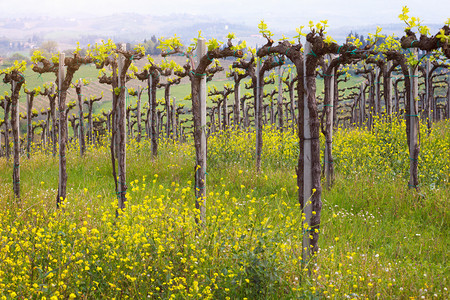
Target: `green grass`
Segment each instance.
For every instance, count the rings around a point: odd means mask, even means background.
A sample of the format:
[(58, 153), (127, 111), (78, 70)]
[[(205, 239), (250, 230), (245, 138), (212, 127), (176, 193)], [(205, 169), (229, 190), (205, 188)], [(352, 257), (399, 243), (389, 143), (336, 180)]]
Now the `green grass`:
[[(282, 134), (269, 128), (264, 129), (264, 140), (262, 172), (256, 174), (254, 166), (254, 133), (228, 132), (209, 137), (207, 188), (207, 219), (204, 229), (199, 232), (194, 220), (195, 214), (193, 188), (194, 149), (192, 144), (175, 144), (161, 140), (158, 159), (151, 159), (149, 144), (145, 140), (141, 145), (131, 140), (127, 152), (128, 207), (119, 219), (115, 218), (116, 199), (107, 147), (90, 147), (85, 157), (79, 157), (76, 146), (72, 145), (68, 155), (68, 193), (64, 208), (56, 212), (55, 203), (58, 172), (57, 159), (40, 151), (34, 152), (31, 159), (22, 158), (21, 173), (22, 200), (19, 206), (12, 196), (11, 180), (12, 162), (0, 157), (0, 203), (2, 210), (0, 221), (0, 295), (9, 298), (115, 298), (190, 299), (194, 298), (227, 299), (305, 299), (333, 298), (406, 299), (410, 298), (441, 299), (448, 298), (449, 203), (450, 121), (435, 124), (432, 134), (421, 139), (420, 192), (407, 188), (407, 156), (403, 122), (384, 123), (378, 122), (373, 134), (363, 130), (340, 130), (335, 133), (334, 153), (337, 173), (334, 188), (322, 192), (323, 204), (319, 243), (321, 251), (310, 265), (312, 275), (308, 276), (301, 264), (301, 212), (298, 206), (295, 174), (298, 146), (295, 135), (289, 131)], [(439, 159), (431, 159), (439, 152)]]

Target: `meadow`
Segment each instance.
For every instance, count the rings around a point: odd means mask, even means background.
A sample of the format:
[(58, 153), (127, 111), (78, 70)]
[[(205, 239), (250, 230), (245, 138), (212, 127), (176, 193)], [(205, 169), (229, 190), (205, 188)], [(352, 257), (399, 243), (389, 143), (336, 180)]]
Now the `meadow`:
[(21, 158), (21, 202), (15, 201), (12, 190), (12, 162), (0, 157), (0, 299), (332, 299), (449, 299), (449, 261), (450, 121), (440, 121), (428, 132), (425, 125), (421, 126), (421, 151), (419, 162), (420, 190), (409, 189), (407, 183), (409, 162), (404, 120), (399, 119), (392, 122), (377, 121), (373, 132), (362, 129), (338, 129), (334, 135), (335, 183), (331, 190), (322, 189), (323, 206), (318, 255), (308, 262), (301, 262), (302, 235), (309, 233), (302, 230), (302, 215), (297, 198), (296, 167), (298, 156), (298, 140), (295, 132), (264, 127), (262, 169), (260, 173), (255, 172), (254, 132), (226, 130), (208, 138), (207, 217), (200, 230), (195, 222), (196, 210), (193, 190), (195, 153), (192, 141), (183, 144), (169, 140), (160, 139), (158, 157), (152, 160), (149, 141), (129, 141), (127, 152), (128, 203), (126, 209), (116, 218), (117, 198), (115, 194), (108, 145), (89, 146), (85, 156), (80, 158), (77, 144), (71, 144), (67, 157), (68, 179), (67, 199), (59, 211), (54, 207), (58, 180), (58, 159), (36, 145), (30, 159)]

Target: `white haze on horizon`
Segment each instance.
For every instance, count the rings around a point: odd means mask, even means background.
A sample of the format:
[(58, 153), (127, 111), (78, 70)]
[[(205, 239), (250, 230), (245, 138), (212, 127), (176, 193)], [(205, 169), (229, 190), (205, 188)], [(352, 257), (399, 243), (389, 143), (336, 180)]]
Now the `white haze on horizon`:
[(350, 26), (358, 26), (401, 23), (398, 17), (403, 6), (407, 5), (410, 9), (410, 15), (421, 18), (424, 23), (443, 24), (450, 15), (450, 2), (439, 0), (420, 1), (416, 0), (362, 0), (358, 1), (350, 0), (337, 1), (333, 0), (310, 1), (298, 0), (282, 0), (276, 1), (258, 0), (230, 0), (226, 1), (204, 0), (171, 0), (167, 1), (141, 0), (128, 1), (110, 0), (21, 0), (20, 5), (9, 0), (0, 0), (1, 8), (0, 17), (47, 16), (80, 17), (84, 15), (95, 16), (103, 16), (118, 13), (133, 13), (160, 16), (175, 14), (205, 15), (222, 20), (256, 26), (262, 18), (270, 27), (282, 30), (291, 30), (302, 25), (307, 25), (310, 19), (316, 22), (327, 19), (331, 28)]

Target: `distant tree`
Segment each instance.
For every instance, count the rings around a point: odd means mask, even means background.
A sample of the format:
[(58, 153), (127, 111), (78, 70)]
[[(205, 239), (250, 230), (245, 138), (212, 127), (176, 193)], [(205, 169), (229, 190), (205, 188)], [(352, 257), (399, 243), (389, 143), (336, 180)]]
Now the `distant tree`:
[(58, 51), (58, 45), (56, 41), (45, 41), (43, 42), (42, 42), (38, 50), (42, 51), (44, 57), (51, 57), (51, 54), (56, 54)]
[(25, 61), (27, 65), (31, 63), (30, 59), (29, 59), (23, 55), (19, 53), (15, 53), (13, 54), (5, 60), (4, 65), (8, 67), (13, 65), (15, 61), (20, 61), (18, 62)]
[(31, 42), (36, 43), (40, 43), (42, 41), (42, 37), (36, 34), (33, 34), (32, 39), (31, 37)]
[(78, 51), (79, 55), (84, 56), (86, 56), (87, 52), (88, 51), (84, 48), (80, 49), (69, 49), (62, 51), (68, 56), (73, 56), (74, 52)]
[(354, 34), (352, 30), (347, 36), (346, 41), (346, 43), (351, 42), (357, 40), (355, 41), (359, 44), (360, 42), (363, 47), (369, 44), (369, 43), (364, 37), (364, 35), (359, 35), (356, 31)]
[(160, 44), (159, 42), (154, 35), (153, 35), (150, 40), (145, 39), (143, 45), (145, 49), (146, 53), (146, 55), (158, 55), (162, 52), (161, 51), (158, 47)]

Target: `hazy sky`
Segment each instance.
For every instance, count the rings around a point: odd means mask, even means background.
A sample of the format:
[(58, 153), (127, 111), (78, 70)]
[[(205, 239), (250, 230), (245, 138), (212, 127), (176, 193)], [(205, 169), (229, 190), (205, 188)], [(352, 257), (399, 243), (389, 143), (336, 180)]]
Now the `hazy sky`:
[(24, 0), (18, 1), (0, 0), (0, 16), (19, 16), (33, 14), (54, 16), (58, 14), (70, 16), (75, 14), (106, 15), (122, 12), (133, 12), (142, 14), (163, 15), (184, 13), (202, 15), (206, 15), (236, 22), (241, 22), (255, 27), (260, 19), (264, 19), (271, 28), (288, 29), (292, 30), (301, 25), (307, 25), (309, 20), (315, 21), (328, 19), (331, 27), (336, 26), (368, 25), (392, 23), (400, 23), (397, 16), (401, 13), (402, 6), (407, 5), (411, 10), (410, 14), (421, 18), (426, 23), (435, 23), (442, 24), (450, 15), (450, 0), (413, 0), (409, 1), (391, 0), (318, 0), (314, 1), (294, 0), (229, 0), (225, 1), (207, 0), (157, 0), (51, 0)]

